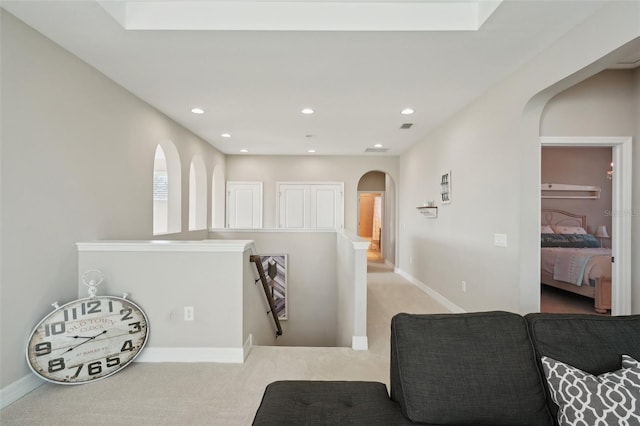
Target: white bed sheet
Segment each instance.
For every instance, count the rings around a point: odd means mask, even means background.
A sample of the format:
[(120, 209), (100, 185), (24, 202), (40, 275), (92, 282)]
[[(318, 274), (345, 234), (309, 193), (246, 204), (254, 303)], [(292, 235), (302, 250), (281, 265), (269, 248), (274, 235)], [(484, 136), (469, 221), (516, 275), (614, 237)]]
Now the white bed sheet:
[(590, 285), (589, 279), (604, 278), (611, 279), (611, 249), (607, 248), (570, 248), (548, 247), (543, 247), (541, 250), (541, 270), (553, 276), (556, 254), (561, 253), (567, 253), (581, 255), (593, 255), (586, 266), (582, 284), (585, 285)]

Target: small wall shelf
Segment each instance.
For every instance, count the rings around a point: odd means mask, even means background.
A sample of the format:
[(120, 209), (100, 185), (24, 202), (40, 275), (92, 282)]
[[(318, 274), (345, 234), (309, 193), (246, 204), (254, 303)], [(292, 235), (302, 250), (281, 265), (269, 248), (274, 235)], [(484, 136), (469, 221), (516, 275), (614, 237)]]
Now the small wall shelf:
[(597, 186), (577, 185), (563, 184), (543, 183), (541, 186), (541, 198), (545, 199), (590, 199), (594, 200), (600, 198), (601, 188)]
[(437, 218), (438, 214), (438, 207), (436, 206), (419, 206), (417, 207), (416, 207), (421, 214), (426, 217), (431, 218)]

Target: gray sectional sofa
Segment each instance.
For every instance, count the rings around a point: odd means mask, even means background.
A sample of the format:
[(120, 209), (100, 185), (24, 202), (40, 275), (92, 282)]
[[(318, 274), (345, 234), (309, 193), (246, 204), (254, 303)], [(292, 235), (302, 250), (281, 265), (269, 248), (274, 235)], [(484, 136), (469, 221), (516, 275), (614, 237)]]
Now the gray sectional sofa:
[[(558, 425), (558, 407), (552, 399), (541, 360), (544, 357), (567, 364), (592, 375), (598, 375), (619, 370), (629, 375), (638, 387), (630, 390), (640, 398), (640, 365), (625, 370), (621, 358), (625, 354), (640, 362), (640, 315), (619, 317), (571, 314), (531, 314), (524, 316), (506, 312), (486, 312), (482, 313), (421, 315), (398, 314), (391, 321), (390, 397), (383, 383), (346, 381), (278, 381), (268, 385), (254, 420), (254, 425), (408, 425), (413, 424), (436, 425)], [(640, 425), (640, 400), (636, 413), (631, 413), (628, 425)], [(587, 416), (585, 424), (597, 421)], [(610, 424), (606, 418), (602, 424)]]

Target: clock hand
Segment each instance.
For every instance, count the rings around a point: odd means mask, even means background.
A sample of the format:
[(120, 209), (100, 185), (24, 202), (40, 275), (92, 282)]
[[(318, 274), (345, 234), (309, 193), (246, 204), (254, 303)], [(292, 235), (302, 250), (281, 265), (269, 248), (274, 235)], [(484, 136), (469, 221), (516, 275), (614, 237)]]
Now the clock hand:
[(84, 344), (90, 341), (103, 334), (107, 333), (107, 330), (103, 330), (103, 331), (91, 337), (88, 337), (87, 340), (84, 341), (66, 350), (65, 353), (71, 351), (79, 346)]
[(89, 336), (81, 336), (77, 335), (75, 336), (66, 336), (68, 337), (76, 339), (81, 338), (88, 339), (92, 339), (96, 336), (93, 337)]

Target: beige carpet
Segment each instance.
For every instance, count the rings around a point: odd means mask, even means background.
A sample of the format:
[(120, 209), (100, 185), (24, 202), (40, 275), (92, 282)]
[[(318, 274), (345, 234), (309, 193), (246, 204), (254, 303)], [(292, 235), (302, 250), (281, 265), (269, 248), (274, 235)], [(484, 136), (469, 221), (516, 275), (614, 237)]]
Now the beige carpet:
[(369, 380), (389, 383), (389, 330), (391, 317), (397, 312), (424, 313), (448, 312), (447, 310), (382, 263), (370, 262), (368, 278), (368, 321), (369, 351), (355, 351), (345, 348), (275, 347), (255, 347), (244, 364), (209, 364), (136, 363), (110, 378), (86, 385), (68, 386), (45, 384), (0, 412), (0, 425), (250, 425), (260, 402), (265, 386), (274, 380), (293, 379), (332, 380)]
[(549, 286), (541, 285), (541, 290), (540, 311), (546, 313), (577, 313), (610, 316), (611, 310), (604, 314), (597, 313), (594, 308), (594, 300), (585, 296), (568, 292)]

